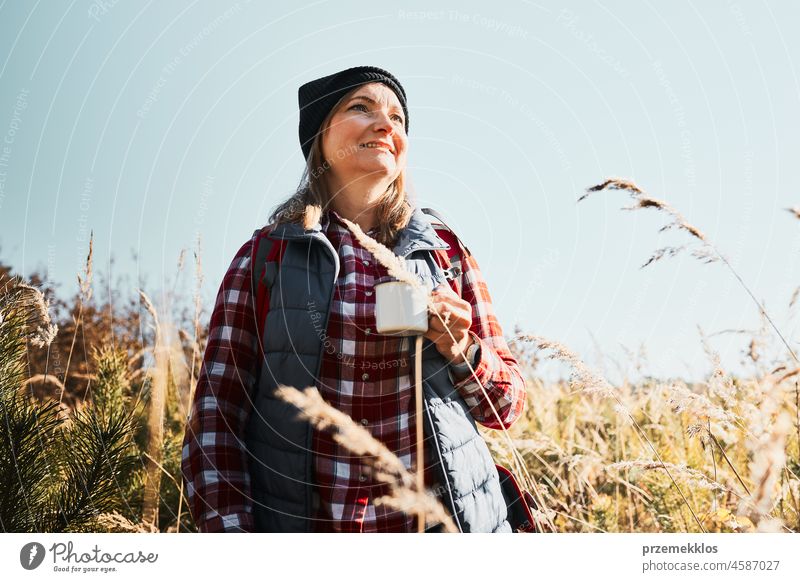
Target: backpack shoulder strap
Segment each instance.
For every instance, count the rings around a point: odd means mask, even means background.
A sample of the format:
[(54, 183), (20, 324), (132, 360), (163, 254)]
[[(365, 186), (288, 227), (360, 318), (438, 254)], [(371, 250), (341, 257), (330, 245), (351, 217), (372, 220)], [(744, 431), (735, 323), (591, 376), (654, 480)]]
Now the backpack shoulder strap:
[(277, 274), (279, 263), (285, 250), (286, 241), (273, 239), (270, 234), (274, 225), (268, 225), (253, 232), (253, 245), (251, 253), (251, 263), (252, 285), (251, 290), (254, 300), (259, 334), (262, 333), (269, 305), (269, 298), (270, 290)]
[(463, 287), (463, 279), (462, 275), (463, 269), (457, 266), (453, 267), (453, 262), (461, 262), (465, 257), (471, 254), (468, 248), (462, 242), (452, 229), (447, 226), (444, 220), (439, 213), (432, 209), (428, 208), (422, 208), (423, 212), (432, 216), (438, 220), (441, 224), (433, 224), (436, 234), (450, 247), (447, 251), (441, 250), (434, 251), (434, 257), (439, 265), (444, 270), (451, 287), (457, 295), (461, 296)]
[[(440, 213), (430, 208), (421, 208), (422, 212), (431, 216), (432, 216), (439, 221), (440, 225), (434, 225), (435, 228), (439, 226), (449, 231), (456, 240), (459, 247), (461, 247), (467, 256), (472, 254), (468, 248), (448, 225)], [(437, 228), (437, 235), (441, 229)], [(453, 246), (451, 245), (451, 251)], [(446, 242), (451, 243), (448, 241), (444, 241)]]

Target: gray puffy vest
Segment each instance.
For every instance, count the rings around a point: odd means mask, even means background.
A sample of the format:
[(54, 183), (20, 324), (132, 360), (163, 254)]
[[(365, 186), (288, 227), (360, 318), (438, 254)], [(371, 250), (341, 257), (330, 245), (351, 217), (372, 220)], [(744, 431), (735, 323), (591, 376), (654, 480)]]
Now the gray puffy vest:
[[(318, 224), (309, 231), (292, 222), (275, 226), (271, 237), (288, 241), (280, 266), (269, 262), (263, 278), (270, 289), (269, 311), (261, 334), (264, 355), (259, 379), (253, 395), (254, 406), (245, 433), (256, 528), (258, 532), (307, 532), (313, 530), (313, 517), (318, 501), (314, 486), (312, 441), (313, 431), (310, 422), (298, 418), (298, 408), (275, 397), (274, 390), (280, 383), (300, 389), (314, 385), (319, 373), (323, 351), (329, 343), (326, 334), (329, 310), (340, 268), (338, 254)], [(435, 492), (462, 532), (512, 532), (497, 468), (463, 400), (449, 379), (446, 361), (426, 338), (423, 345), (423, 405), (426, 466), (433, 464), (440, 483)], [(431, 288), (447, 280), (429, 250), (450, 248), (437, 234), (421, 210), (416, 208), (407, 227), (400, 234), (393, 251), (406, 259), (407, 266)]]

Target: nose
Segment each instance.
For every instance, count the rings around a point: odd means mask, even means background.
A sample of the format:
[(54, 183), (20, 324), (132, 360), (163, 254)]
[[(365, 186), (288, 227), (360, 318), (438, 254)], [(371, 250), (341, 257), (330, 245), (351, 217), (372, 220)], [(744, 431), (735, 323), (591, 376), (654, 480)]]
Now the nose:
[(387, 135), (393, 134), (395, 129), (393, 122), (392, 124), (391, 116), (386, 112), (381, 110), (377, 113), (376, 120), (374, 126), (375, 130), (385, 130)]

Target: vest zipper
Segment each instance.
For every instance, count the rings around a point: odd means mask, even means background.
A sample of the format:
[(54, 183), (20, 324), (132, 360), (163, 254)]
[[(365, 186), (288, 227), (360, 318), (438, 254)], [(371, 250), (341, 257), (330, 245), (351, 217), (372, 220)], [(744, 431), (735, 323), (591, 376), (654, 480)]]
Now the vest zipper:
[[(444, 463), (441, 452), (440, 443), (430, 411), (428, 403), (423, 390), (423, 403), (431, 434), (435, 442), (434, 443), (440, 466), (440, 473), (443, 479), (450, 501), (450, 506), (452, 510), (452, 516), (460, 533), (463, 533), (463, 528), (460, 522), (453, 497), (452, 488), (446, 472), (444, 469)], [(444, 274), (444, 281), (448, 278), (431, 253), (432, 275), (436, 282), (440, 282), (440, 272)], [(412, 246), (403, 256), (407, 256), (410, 252), (418, 250), (425, 250), (432, 251), (441, 249), (446, 250), (442, 247), (426, 247), (416, 248)], [(417, 358), (413, 346), (410, 353), (412, 361)], [(424, 423), (424, 418), (418, 420)]]

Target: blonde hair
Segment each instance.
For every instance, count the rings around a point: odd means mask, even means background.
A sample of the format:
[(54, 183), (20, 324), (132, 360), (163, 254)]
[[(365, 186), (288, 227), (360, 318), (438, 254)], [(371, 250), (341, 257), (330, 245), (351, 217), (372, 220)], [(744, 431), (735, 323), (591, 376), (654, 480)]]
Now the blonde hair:
[[(322, 137), (329, 127), (331, 119), (341, 104), (361, 87), (356, 87), (341, 98), (328, 114), (321, 125), (321, 129), (315, 136), (299, 186), (289, 198), (277, 206), (270, 216), (270, 223), (281, 223), (292, 222), (300, 224), (306, 229), (310, 229), (320, 221), (323, 213), (330, 208), (331, 194), (327, 178), (330, 167), (322, 152)], [(376, 240), (391, 249), (399, 232), (408, 225), (412, 209), (405, 190), (405, 169), (403, 169), (378, 201), (376, 214), (378, 230)]]

